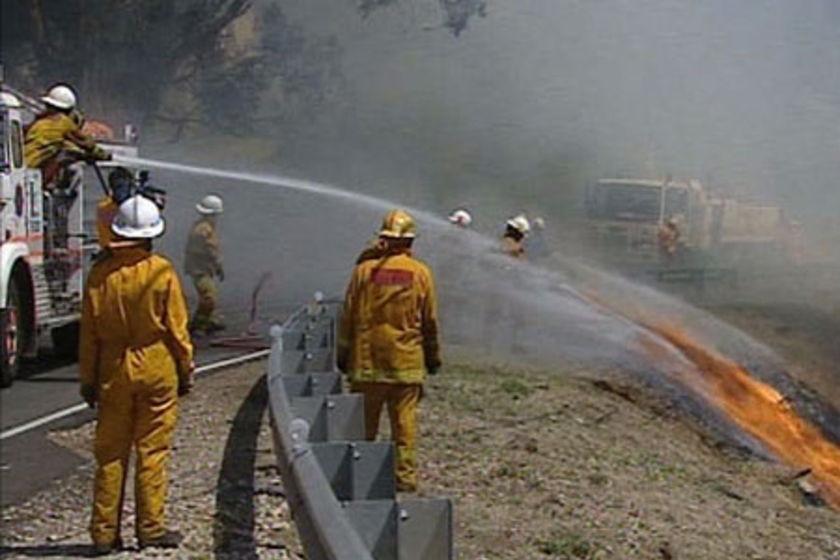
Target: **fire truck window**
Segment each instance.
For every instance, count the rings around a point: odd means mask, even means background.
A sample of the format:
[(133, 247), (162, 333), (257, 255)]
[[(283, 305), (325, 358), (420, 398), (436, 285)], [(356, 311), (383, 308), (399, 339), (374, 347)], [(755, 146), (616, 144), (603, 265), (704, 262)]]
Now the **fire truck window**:
[(14, 167), (19, 168), (23, 167), (22, 133), (20, 122), (13, 121), (12, 123), (11, 138), (11, 153)]
[(688, 193), (686, 190), (670, 188), (666, 190), (665, 201), (664, 218), (679, 215), (687, 216), (688, 210)]

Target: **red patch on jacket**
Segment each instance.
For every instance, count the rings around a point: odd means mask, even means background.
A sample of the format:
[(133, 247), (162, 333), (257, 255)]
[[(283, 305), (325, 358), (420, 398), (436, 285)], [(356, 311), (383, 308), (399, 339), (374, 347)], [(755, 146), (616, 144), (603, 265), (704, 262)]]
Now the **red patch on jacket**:
[(381, 286), (410, 286), (413, 282), (413, 272), (405, 270), (393, 269), (375, 269), (372, 273), (371, 279), (374, 285)]

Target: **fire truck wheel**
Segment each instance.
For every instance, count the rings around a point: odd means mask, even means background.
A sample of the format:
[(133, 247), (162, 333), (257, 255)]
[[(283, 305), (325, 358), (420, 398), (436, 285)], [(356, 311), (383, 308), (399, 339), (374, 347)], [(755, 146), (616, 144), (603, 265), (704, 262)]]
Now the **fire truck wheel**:
[(75, 322), (53, 329), (51, 333), (53, 348), (55, 355), (61, 358), (73, 359), (74, 361), (78, 356), (79, 334), (79, 322)]
[(0, 315), (0, 363), (0, 387), (9, 387), (17, 376), (20, 362), (20, 315), (19, 310), (20, 300), (19, 287), (14, 274), (9, 282), (7, 293), (7, 306)]

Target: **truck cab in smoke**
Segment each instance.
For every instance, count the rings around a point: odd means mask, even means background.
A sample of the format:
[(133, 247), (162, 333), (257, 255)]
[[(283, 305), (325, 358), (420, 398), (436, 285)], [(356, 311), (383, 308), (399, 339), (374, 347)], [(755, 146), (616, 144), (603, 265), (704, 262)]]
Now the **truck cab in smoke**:
[(717, 265), (734, 265), (741, 259), (764, 255), (783, 254), (784, 238), (789, 229), (779, 206), (749, 203), (712, 193), (697, 180), (667, 180), (633, 179), (601, 179), (587, 186), (585, 199), (587, 240), (597, 253), (608, 262), (632, 264), (656, 261), (657, 255), (657, 234), (660, 227), (669, 220), (675, 220), (680, 230), (680, 248), (685, 262), (696, 266)]

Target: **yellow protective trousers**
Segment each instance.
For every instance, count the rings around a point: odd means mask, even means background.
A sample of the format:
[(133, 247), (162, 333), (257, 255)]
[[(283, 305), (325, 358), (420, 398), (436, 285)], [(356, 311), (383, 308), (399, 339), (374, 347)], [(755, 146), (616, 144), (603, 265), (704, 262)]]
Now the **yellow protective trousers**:
[(370, 382), (352, 382), (351, 391), (363, 394), (365, 403), (366, 440), (372, 441), (376, 439), (382, 407), (386, 403), (390, 421), (392, 439), (395, 445), (395, 472), (398, 490), (411, 492), (416, 491), (418, 485), (416, 444), (417, 436), (416, 410), (422, 393), (422, 384), (405, 384)]
[(215, 313), (218, 296), (218, 289), (215, 281), (210, 275), (204, 274), (201, 274), (192, 276), (198, 299), (196, 310), (190, 323), (190, 328), (199, 331), (204, 331), (218, 323)]
[[(166, 532), (164, 509), (168, 490), (167, 465), (173, 433), (177, 418), (177, 378), (169, 368), (154, 370), (150, 368), (134, 378), (129, 372), (121, 371), (99, 387), (99, 406), (94, 448), (97, 465), (94, 486), (94, 503), (90, 529), (93, 543), (106, 545), (111, 544), (118, 538), (127, 467), (132, 447), (136, 448), (135, 483), (136, 534), (139, 540), (146, 541), (160, 537)], [(155, 345), (127, 353), (127, 360), (141, 359), (150, 363), (159, 363), (162, 359), (172, 361), (164, 344)], [(147, 355), (134, 357), (135, 352)]]

